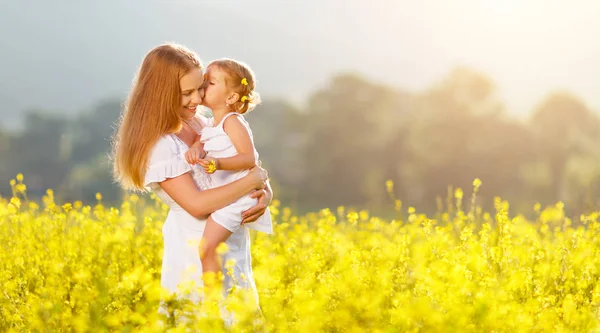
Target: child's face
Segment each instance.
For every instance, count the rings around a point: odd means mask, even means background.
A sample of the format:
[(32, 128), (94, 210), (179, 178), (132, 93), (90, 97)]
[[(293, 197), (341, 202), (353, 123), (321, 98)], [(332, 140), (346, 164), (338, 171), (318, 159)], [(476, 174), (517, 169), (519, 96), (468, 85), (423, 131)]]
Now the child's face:
[(206, 77), (204, 97), (201, 104), (211, 109), (220, 109), (226, 107), (227, 103), (227, 99), (231, 97), (231, 93), (226, 84), (226, 80), (227, 74), (218, 67), (216, 66), (209, 66), (207, 70)]

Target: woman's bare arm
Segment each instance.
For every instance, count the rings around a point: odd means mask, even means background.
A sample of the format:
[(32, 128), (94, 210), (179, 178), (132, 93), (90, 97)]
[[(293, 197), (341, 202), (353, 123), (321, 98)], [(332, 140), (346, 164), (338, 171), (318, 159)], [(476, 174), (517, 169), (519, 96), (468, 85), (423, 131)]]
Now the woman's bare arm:
[(200, 217), (208, 215), (217, 210), (224, 207), (254, 190), (264, 188), (266, 177), (266, 170), (258, 168), (253, 168), (249, 174), (245, 177), (229, 184), (212, 189), (202, 191), (198, 189), (190, 173), (189, 172), (177, 177), (168, 179), (159, 183), (162, 189), (178, 204), (185, 210), (192, 215), (196, 217)]

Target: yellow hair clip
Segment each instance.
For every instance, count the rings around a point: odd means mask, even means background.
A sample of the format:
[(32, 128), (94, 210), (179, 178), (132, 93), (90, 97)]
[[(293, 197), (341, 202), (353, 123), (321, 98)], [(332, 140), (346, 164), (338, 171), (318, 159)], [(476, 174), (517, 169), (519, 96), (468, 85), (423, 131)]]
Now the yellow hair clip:
[(248, 97), (246, 96), (242, 96), (241, 101), (243, 104), (247, 99), (248, 101)]
[(241, 80), (241, 84), (247, 86), (248, 84), (247, 80), (248, 79), (244, 78)]

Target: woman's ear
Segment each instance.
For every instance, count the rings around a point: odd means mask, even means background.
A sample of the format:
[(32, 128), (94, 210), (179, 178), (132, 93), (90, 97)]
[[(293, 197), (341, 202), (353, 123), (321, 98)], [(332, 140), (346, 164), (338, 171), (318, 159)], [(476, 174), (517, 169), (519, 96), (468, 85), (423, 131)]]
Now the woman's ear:
[(226, 102), (228, 105), (232, 105), (237, 102), (238, 102), (240, 98), (238, 93), (233, 93), (227, 98)]

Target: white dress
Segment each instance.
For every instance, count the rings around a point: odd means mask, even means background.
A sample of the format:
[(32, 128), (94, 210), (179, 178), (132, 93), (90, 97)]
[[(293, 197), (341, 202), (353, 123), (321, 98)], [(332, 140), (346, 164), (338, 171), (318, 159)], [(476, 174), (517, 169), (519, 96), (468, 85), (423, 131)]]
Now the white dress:
[[(185, 161), (184, 154), (188, 148), (176, 135), (165, 135), (159, 139), (152, 150), (145, 177), (145, 185), (149, 188), (170, 208), (165, 222), (162, 228), (164, 247), (161, 278), (161, 285), (168, 290), (195, 301), (201, 300), (200, 288), (202, 284), (202, 265), (199, 257), (198, 248), (206, 223), (206, 219), (200, 219), (192, 216), (177, 204), (158, 184), (168, 178), (174, 178), (187, 172), (191, 172), (198, 188), (204, 181), (200, 167), (190, 165)], [(226, 296), (234, 285), (251, 291), (258, 305), (258, 297), (252, 271), (252, 265), (250, 249), (250, 239), (248, 227), (241, 227), (226, 240), (229, 250), (224, 257), (224, 263), (234, 258), (233, 277), (226, 274), (226, 267), (223, 268), (224, 281), (223, 288)]]
[[(223, 129), (223, 125), (226, 119), (231, 116), (236, 116), (247, 129), (254, 146), (251, 129), (242, 115), (235, 112), (232, 112), (225, 115), (218, 125), (214, 125), (213, 118), (209, 119), (198, 115), (198, 120), (202, 122), (201, 136), (200, 140), (203, 144), (208, 157), (219, 158), (226, 158), (234, 156), (238, 154), (238, 152), (227, 134)], [(242, 220), (241, 216), (242, 212), (256, 205), (257, 199), (246, 196), (241, 198), (229, 205), (212, 213), (211, 217), (214, 221), (228, 230), (234, 232), (242, 226)], [(249, 170), (238, 170), (234, 171), (226, 170), (218, 170), (207, 176), (211, 177), (209, 182), (202, 182), (209, 188), (219, 187), (235, 181), (247, 175)], [(269, 234), (273, 234), (273, 228), (270, 210), (267, 208), (264, 214), (256, 221), (246, 227)], [(255, 161), (258, 161), (258, 153), (254, 147), (254, 155)]]

